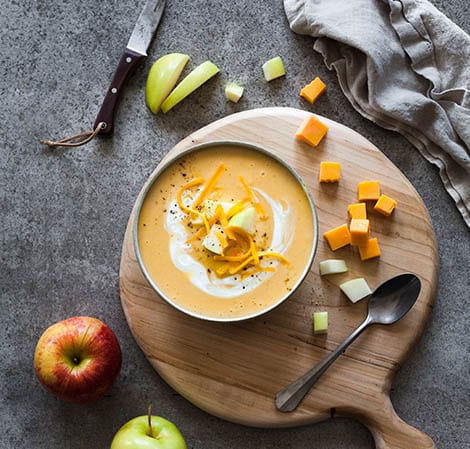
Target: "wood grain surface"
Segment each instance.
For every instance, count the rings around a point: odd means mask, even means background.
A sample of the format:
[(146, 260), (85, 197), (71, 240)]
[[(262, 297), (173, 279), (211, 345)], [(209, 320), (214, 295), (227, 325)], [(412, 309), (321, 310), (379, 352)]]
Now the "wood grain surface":
[[(187, 316), (164, 302), (148, 285), (136, 261), (132, 236), (134, 217), (131, 213), (123, 245), (120, 272), (120, 285), (122, 304), (126, 318), (137, 343), (159, 375), (182, 396), (207, 412), (230, 421), (256, 427), (287, 427), (310, 424), (338, 415), (355, 417), (367, 426), (373, 434), (377, 448), (433, 448), (434, 444), (428, 436), (405, 423), (396, 415), (389, 397), (393, 375), (405, 361), (424, 328), (431, 312), (437, 282), (438, 252), (430, 219), (422, 200), (404, 175), (369, 141), (351, 129), (319, 116), (329, 127), (328, 135), (316, 149), (294, 138), (295, 131), (310, 113), (292, 108), (264, 108), (232, 114), (193, 133), (169, 151), (164, 160), (171, 158), (193, 145), (216, 140), (241, 140), (259, 145), (276, 154), (292, 165), (309, 187), (315, 203), (319, 220), (320, 238), (316, 257), (311, 271), (301, 286), (289, 300), (274, 310), (258, 318), (233, 324), (208, 322)], [(367, 310), (366, 300), (353, 305), (341, 292), (337, 285), (349, 279), (365, 277), (372, 290), (390, 277), (403, 272), (413, 272), (421, 279), (422, 287), (417, 303), (402, 320), (391, 326), (376, 325), (368, 328), (323, 376), (294, 413), (282, 413), (275, 408), (274, 397), (279, 390), (296, 379), (329, 353), (364, 320)], [(381, 182), (382, 192), (396, 199), (399, 206), (389, 218), (369, 210), (372, 235), (378, 237), (382, 252), (381, 258), (361, 262), (356, 248), (348, 247), (332, 252), (321, 236), (326, 230), (347, 222), (347, 205), (356, 201), (357, 182), (374, 178)], [(324, 160), (341, 162), (342, 173), (339, 184), (322, 184), (318, 183), (319, 163)], [(319, 277), (318, 262), (329, 258), (346, 259), (350, 271), (340, 275)], [(314, 336), (312, 330), (312, 312), (329, 311), (329, 334)]]

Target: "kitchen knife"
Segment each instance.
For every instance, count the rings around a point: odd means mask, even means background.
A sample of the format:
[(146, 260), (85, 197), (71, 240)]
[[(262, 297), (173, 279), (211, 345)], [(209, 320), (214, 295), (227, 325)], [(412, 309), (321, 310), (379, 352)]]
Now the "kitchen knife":
[(110, 85), (94, 124), (95, 130), (101, 122), (101, 125), (97, 133), (101, 135), (110, 135), (113, 131), (113, 124), (114, 116), (123, 86), (131, 74), (137, 66), (147, 55), (147, 50), (151, 42), (162, 16), (165, 5), (165, 0), (148, 0), (142, 11), (136, 23), (126, 48), (121, 57), (118, 65), (115, 71)]

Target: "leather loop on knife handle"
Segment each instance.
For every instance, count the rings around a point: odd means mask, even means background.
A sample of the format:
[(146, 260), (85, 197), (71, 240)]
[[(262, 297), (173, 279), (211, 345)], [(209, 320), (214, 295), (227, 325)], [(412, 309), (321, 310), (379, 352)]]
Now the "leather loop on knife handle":
[(98, 134), (103, 135), (110, 135), (113, 131), (113, 124), (115, 112), (121, 95), (121, 91), (126, 81), (138, 64), (145, 56), (128, 49), (127, 48), (121, 57), (102, 105), (94, 124), (94, 128), (95, 130), (100, 122), (105, 124), (99, 129)]
[(77, 147), (85, 144), (89, 142), (94, 139), (101, 129), (103, 128), (104, 124), (103, 122), (99, 122), (95, 127), (95, 129), (93, 130), (80, 133), (71, 137), (56, 141), (46, 140), (40, 141), (40, 143), (48, 146), (51, 148), (58, 147)]

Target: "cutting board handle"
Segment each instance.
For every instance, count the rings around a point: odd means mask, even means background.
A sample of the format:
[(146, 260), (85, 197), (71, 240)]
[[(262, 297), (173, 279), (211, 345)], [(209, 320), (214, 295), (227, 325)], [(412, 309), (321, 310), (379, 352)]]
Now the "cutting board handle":
[(384, 395), (381, 402), (381, 407), (374, 407), (364, 412), (365, 416), (364, 422), (371, 432), (375, 441), (376, 449), (436, 449), (434, 442), (429, 436), (419, 430), (404, 422), (396, 413), (391, 402), (389, 397)]

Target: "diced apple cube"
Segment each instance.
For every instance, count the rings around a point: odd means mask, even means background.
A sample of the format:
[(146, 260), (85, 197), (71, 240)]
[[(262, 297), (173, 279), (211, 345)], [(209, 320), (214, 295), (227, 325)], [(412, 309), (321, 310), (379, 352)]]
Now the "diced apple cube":
[(328, 313), (327, 311), (324, 311), (320, 312), (314, 312), (313, 317), (313, 328), (314, 334), (318, 334), (327, 333), (328, 329)]
[(213, 253), (220, 255), (223, 253), (223, 247), (222, 243), (218, 237), (217, 233), (225, 234), (224, 230), (222, 226), (218, 224), (214, 224), (211, 228), (209, 233), (205, 237), (202, 243), (202, 246)]
[(228, 83), (225, 88), (225, 94), (227, 99), (232, 102), (237, 103), (242, 96), (244, 91), (244, 88), (235, 83), (231, 82), (233, 83)]
[(283, 62), (280, 56), (271, 59), (264, 63), (262, 67), (266, 81), (268, 82), (285, 75), (285, 70)]

